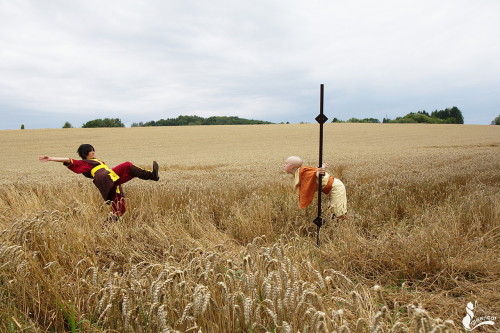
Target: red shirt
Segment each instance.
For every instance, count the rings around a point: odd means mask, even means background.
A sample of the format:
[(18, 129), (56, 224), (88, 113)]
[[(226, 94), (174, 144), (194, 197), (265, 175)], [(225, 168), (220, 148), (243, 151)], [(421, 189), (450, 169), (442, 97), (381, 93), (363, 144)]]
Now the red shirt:
[[(116, 186), (115, 182), (120, 178), (115, 172), (107, 167), (104, 162), (96, 159), (80, 160), (70, 159), (70, 163), (63, 163), (72, 171), (79, 174), (83, 174), (85, 177), (93, 179), (93, 183), (99, 190), (102, 196), (105, 201), (112, 200), (116, 191), (117, 190), (113, 190)], [(94, 174), (92, 174), (92, 170), (97, 167), (101, 167), (94, 170)]]

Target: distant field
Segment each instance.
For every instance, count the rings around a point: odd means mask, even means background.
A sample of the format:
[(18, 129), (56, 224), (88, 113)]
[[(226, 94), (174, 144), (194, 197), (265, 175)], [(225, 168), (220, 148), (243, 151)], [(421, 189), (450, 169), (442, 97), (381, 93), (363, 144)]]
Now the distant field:
[[(3, 152), (5, 165), (0, 171), (2, 181), (29, 172), (31, 177), (45, 177), (47, 172), (61, 169), (57, 166), (42, 166), (36, 161), (39, 154), (76, 157), (76, 148), (82, 143), (90, 143), (95, 146), (99, 157), (112, 166), (126, 160), (147, 164), (156, 159), (166, 168), (176, 165), (197, 167), (223, 164), (229, 166), (249, 168), (261, 177), (269, 173), (253, 169), (259, 167), (280, 171), (283, 159), (290, 154), (298, 154), (313, 165), (317, 162), (318, 125), (310, 124), (296, 125), (263, 125), (167, 127), (91, 129), (63, 129), (0, 131), (0, 146)], [(416, 163), (426, 166), (435, 165), (437, 159), (466, 155), (496, 152), (500, 144), (500, 128), (493, 126), (463, 125), (443, 125), (437, 126), (420, 124), (325, 124), (325, 159), (334, 165), (343, 165), (357, 168), (361, 166), (369, 171), (386, 172), (397, 166)]]
[[(291, 176), (281, 171), (285, 157), (299, 154), (309, 165), (317, 165), (318, 124), (293, 125), (256, 125), (0, 131), (2, 162), (0, 173), (0, 332), (22, 332), (80, 331), (85, 332), (298, 332), (432, 331), (460, 332), (467, 302), (476, 302), (475, 317), (500, 315), (500, 126), (400, 124), (325, 124), (324, 161), (330, 164), (330, 172), (347, 184), (349, 218), (343, 221), (329, 220), (321, 230), (322, 247), (315, 247), (314, 208), (299, 210)], [(78, 158), (76, 150), (81, 143), (91, 143), (96, 149), (96, 156), (112, 167), (127, 160), (149, 169), (154, 159), (160, 164), (160, 183), (133, 180), (125, 185), (129, 210), (122, 220), (111, 224), (105, 220), (109, 210), (90, 181), (65, 169), (60, 163), (38, 163), (38, 155)], [(482, 332), (498, 331), (500, 322), (495, 327), (482, 326)]]

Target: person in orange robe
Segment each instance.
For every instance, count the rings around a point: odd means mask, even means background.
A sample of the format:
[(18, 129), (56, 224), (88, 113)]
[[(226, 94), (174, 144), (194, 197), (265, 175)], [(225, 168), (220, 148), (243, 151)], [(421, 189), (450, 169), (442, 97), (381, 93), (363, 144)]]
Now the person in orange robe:
[(299, 208), (306, 208), (313, 200), (314, 196), (318, 189), (318, 182), (319, 174), (323, 174), (322, 181), (322, 192), (328, 195), (330, 203), (329, 208), (332, 210), (334, 217), (343, 217), (347, 212), (347, 199), (345, 187), (340, 179), (331, 177), (325, 170), (328, 165), (324, 165), (320, 168), (304, 166), (301, 158), (297, 156), (291, 156), (286, 159), (283, 167), (285, 172), (294, 176), (295, 180), (295, 187), (298, 191), (299, 195)]

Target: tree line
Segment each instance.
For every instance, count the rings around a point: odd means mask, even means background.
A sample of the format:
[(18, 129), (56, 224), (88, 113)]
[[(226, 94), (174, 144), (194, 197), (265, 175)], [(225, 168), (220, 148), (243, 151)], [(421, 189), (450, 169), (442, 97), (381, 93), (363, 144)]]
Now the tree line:
[(132, 124), (132, 127), (162, 126), (179, 126), (202, 125), (235, 125), (258, 124), (272, 124), (271, 122), (265, 121), (241, 118), (234, 116), (214, 116), (206, 118), (198, 116), (193, 116), (181, 115), (176, 118), (172, 118), (162, 119), (155, 121), (141, 122)]
[[(464, 120), (463, 116), (460, 110), (455, 106), (451, 108), (447, 108), (443, 110), (435, 110), (430, 114), (424, 110), (423, 111), (411, 112), (406, 115), (402, 117), (397, 117), (392, 120), (388, 118), (383, 118), (382, 123), (420, 123), (443, 124), (463, 124)], [(355, 118), (351, 118), (346, 121), (342, 121), (334, 118), (332, 122), (364, 123), (380, 123), (380, 120), (376, 118), (365, 118), (361, 119)]]
[[(165, 126), (181, 126), (204, 125), (234, 125), (273, 124), (272, 122), (242, 118), (235, 116), (214, 116), (206, 118), (198, 116), (190, 116), (182, 115), (175, 118), (162, 119), (155, 121), (141, 122), (135, 123), (137, 122), (132, 123), (131, 127)], [(125, 127), (122, 121), (118, 118), (105, 118), (101, 119), (95, 119), (87, 122), (82, 125), (82, 128)], [(72, 124), (69, 122), (65, 122), (62, 128), (73, 128)]]
[[(166, 126), (214, 125), (229, 125), (252, 124), (273, 124), (272, 122), (257, 120), (241, 118), (234, 116), (214, 116), (206, 118), (197, 116), (188, 116), (182, 115), (175, 118), (162, 119), (155, 121), (132, 123), (131, 127)], [(460, 110), (456, 106), (442, 110), (436, 110), (430, 113), (423, 111), (411, 112), (402, 117), (396, 117), (395, 119), (383, 118), (382, 123), (423, 123), (444, 124), (464, 124), (464, 119)], [(105, 118), (103, 119), (96, 119), (89, 121), (82, 125), (82, 128), (111, 127), (126, 127), (119, 118)], [(350, 118), (345, 121), (333, 118), (332, 123), (381, 123), (380, 119), (374, 118)], [(491, 122), (491, 125), (500, 125), (500, 115)], [(70, 122), (65, 122), (62, 128), (73, 128)], [(24, 123), (20, 128), (24, 130)]]

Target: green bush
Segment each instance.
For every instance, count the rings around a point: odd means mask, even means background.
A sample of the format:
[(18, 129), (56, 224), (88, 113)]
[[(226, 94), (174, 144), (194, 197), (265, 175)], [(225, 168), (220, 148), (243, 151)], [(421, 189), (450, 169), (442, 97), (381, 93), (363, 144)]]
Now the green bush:
[(97, 119), (86, 122), (82, 127), (83, 128), (90, 128), (109, 127), (125, 127), (125, 126), (121, 121), (119, 118), (105, 118), (103, 119)]

